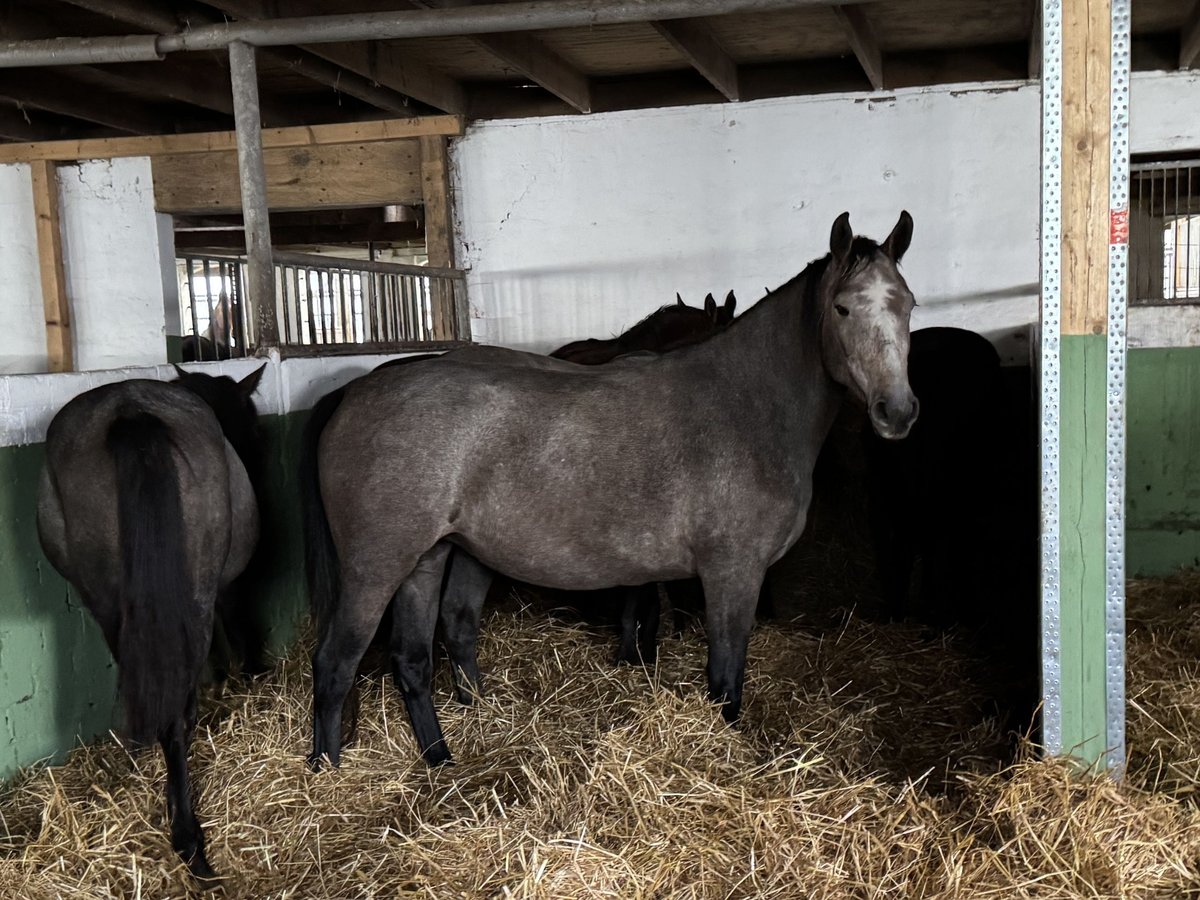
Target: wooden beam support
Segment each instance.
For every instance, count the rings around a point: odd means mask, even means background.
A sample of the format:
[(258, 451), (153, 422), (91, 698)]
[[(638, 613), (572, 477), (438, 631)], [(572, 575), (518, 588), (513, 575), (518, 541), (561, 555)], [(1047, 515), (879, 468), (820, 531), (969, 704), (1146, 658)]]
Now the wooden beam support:
[[(379, 84), (447, 113), (462, 114), (466, 108), (466, 96), (461, 84), (448, 76), (408, 57), (391, 44), (359, 42), (351, 44), (319, 44), (303, 48), (312, 54)], [(252, 20), (273, 18), (278, 7), (269, 0), (207, 0), (208, 4), (234, 18)], [(286, 11), (289, 16), (320, 15), (328, 11), (319, 0), (289, 0)]]
[(32, 121), (25, 112), (8, 106), (0, 106), (0, 138), (12, 141), (36, 141), (52, 139), (62, 133), (58, 127), (48, 127), (39, 123), (35, 117)]
[(1181, 32), (1181, 36), (1179, 66), (1181, 69), (1195, 67), (1200, 60), (1200, 0), (1196, 0), (1185, 19)]
[[(0, 145), (0, 163), (23, 162), (38, 159), (69, 161), (81, 159), (192, 154), (219, 151), (236, 151), (236, 135), (232, 131), (171, 135), (153, 135), (129, 138), (107, 138)], [(266, 129), (262, 132), (263, 147), (271, 149), (315, 147), (343, 144), (356, 144), (412, 138), (427, 135), (457, 136), (462, 134), (463, 120), (455, 116), (430, 116), (404, 119), (391, 119), (367, 122)]]
[(46, 335), (48, 369), (52, 372), (72, 371), (74, 366), (69, 303), (64, 267), (56, 165), (49, 161), (41, 160), (31, 163), (31, 174)]
[[(454, 267), (454, 248), (447, 140), (442, 137), (424, 137), (420, 139), (421, 176), (425, 216), (424, 223), (428, 261), (431, 266), (450, 268)], [(439, 295), (433, 299), (433, 338), (438, 341), (455, 339), (453, 320), (444, 314), (447, 307), (446, 298)]]
[(134, 134), (151, 134), (164, 130), (163, 114), (149, 105), (91, 89), (83, 90), (80, 85), (58, 74), (41, 71), (33, 78), (18, 69), (0, 73), (0, 95), (19, 104)]
[[(272, 210), (301, 210), (328, 207), (369, 207), (420, 202), (422, 198), (421, 160), (416, 140), (301, 148), (268, 149), (264, 151), (267, 205)], [(222, 151), (205, 154), (163, 155), (152, 158), (156, 209), (172, 214), (231, 213), (241, 210), (236, 152)]]
[[(591, 86), (589, 79), (534, 37), (517, 32), (509, 33), (476, 35), (469, 37), (475, 44), (582, 113), (589, 113), (592, 107)], [(420, 9), (457, 8), (470, 4), (460, 0), (386, 0), (380, 8), (400, 9), (405, 8)]]
[(1105, 333), (1107, 325), (1109, 213), (1111, 51), (1110, 0), (1081, 0), (1063, 5), (1063, 54), (1062, 211), (1063, 266), (1062, 329), (1065, 335), (1097, 335)]
[(884, 90), (884, 81), (881, 51), (872, 26), (866, 14), (859, 5), (838, 5), (831, 8), (844, 30), (854, 53), (875, 91)]
[(658, 20), (651, 23), (655, 30), (679, 51), (690, 64), (730, 101), (740, 100), (740, 91), (737, 65), (722, 47), (704, 22), (697, 19)]

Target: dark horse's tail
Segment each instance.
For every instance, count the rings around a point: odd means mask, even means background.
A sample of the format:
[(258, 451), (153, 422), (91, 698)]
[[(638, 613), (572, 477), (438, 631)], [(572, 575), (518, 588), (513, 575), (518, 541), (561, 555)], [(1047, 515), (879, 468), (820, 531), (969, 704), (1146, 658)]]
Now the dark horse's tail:
[(345, 388), (339, 388), (322, 397), (311, 410), (303, 435), (299, 469), (307, 578), (310, 595), (311, 610), (321, 633), (331, 615), (339, 593), (339, 572), (337, 555), (320, 489), (318, 462), (318, 448), (321, 434), (340, 404), (345, 394)]
[(199, 676), (202, 650), (185, 549), (180, 489), (167, 426), (162, 420), (145, 412), (131, 412), (116, 419), (107, 432), (107, 446), (116, 464), (118, 530), (121, 564), (120, 627), (118, 643), (119, 686), (126, 708), (128, 734), (137, 742), (151, 742), (182, 715)]

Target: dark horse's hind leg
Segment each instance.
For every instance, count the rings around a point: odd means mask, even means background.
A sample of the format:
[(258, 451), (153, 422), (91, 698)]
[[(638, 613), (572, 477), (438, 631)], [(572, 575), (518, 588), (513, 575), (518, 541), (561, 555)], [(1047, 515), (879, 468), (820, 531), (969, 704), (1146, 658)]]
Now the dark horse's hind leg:
[(319, 769), (322, 755), (327, 755), (332, 766), (340, 763), (342, 711), (362, 658), (395, 591), (395, 584), (380, 574), (368, 579), (344, 579), (337, 605), (322, 633), (312, 662), (313, 682), (313, 749), (307, 760), (314, 771)]
[(172, 846), (187, 864), (194, 875), (201, 880), (214, 878), (215, 874), (206, 858), (204, 836), (192, 806), (187, 759), (196, 721), (196, 697), (194, 692), (190, 695), (184, 715), (174, 721), (159, 737), (167, 768), (167, 802), (170, 821)]
[(423, 756), (430, 765), (446, 764), (451, 759), (433, 705), (431, 693), (433, 646), (438, 614), (443, 572), (450, 544), (440, 542), (422, 556), (415, 569), (401, 585), (393, 607), (392, 667), (396, 684), (403, 694), (415, 736)]
[[(452, 669), (457, 700), (461, 703), (470, 705), (476, 696), (482, 696), (482, 677), (478, 666), (477, 647), (482, 608), (493, 579), (493, 572), (465, 551), (455, 548), (451, 552), (439, 616), (445, 645)], [(393, 648), (398, 646), (393, 640)]]
[(625, 664), (653, 666), (657, 658), (657, 642), (660, 614), (660, 602), (657, 583), (624, 589), (621, 620), (621, 634), (617, 657), (617, 665)]
[(702, 574), (706, 608), (706, 620), (709, 649), (707, 670), (710, 698), (723, 703), (722, 714), (727, 722), (733, 723), (740, 715), (746, 656), (763, 577), (763, 571), (752, 572), (731, 570)]

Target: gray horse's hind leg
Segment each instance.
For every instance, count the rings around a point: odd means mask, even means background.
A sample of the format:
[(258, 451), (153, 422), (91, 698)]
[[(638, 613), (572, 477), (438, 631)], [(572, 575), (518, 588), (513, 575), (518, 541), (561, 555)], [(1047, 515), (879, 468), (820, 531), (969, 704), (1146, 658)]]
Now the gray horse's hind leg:
[(620, 623), (621, 633), (616, 663), (621, 664), (653, 666), (657, 659), (657, 641), (660, 617), (660, 601), (657, 582), (623, 589), (624, 596)]
[(395, 682), (403, 694), (415, 736), (423, 756), (429, 765), (439, 765), (451, 761), (432, 701), (431, 693), (433, 644), (438, 614), (443, 572), (450, 545), (440, 541), (422, 556), (415, 569), (401, 585), (393, 607), (392, 665)]
[(748, 572), (743, 569), (701, 574), (706, 604), (706, 620), (709, 649), (707, 670), (710, 698), (723, 703), (722, 714), (726, 721), (732, 723), (738, 718), (741, 706), (745, 665), (750, 633), (755, 619), (755, 611), (765, 570)]
[(477, 647), (482, 608), (494, 577), (492, 571), (464, 550), (454, 548), (448, 563), (449, 568), (440, 608), (440, 621), (445, 645), (452, 669), (457, 700), (467, 705), (473, 703), (474, 697), (482, 695), (482, 677), (478, 666)]
[(320, 768), (322, 754), (326, 756), (335, 767), (340, 763), (342, 710), (363, 656), (378, 626), (384, 610), (395, 592), (396, 582), (375, 573), (368, 580), (361, 577), (344, 579), (337, 604), (322, 634), (312, 663), (313, 681), (313, 749), (307, 760), (314, 771)]

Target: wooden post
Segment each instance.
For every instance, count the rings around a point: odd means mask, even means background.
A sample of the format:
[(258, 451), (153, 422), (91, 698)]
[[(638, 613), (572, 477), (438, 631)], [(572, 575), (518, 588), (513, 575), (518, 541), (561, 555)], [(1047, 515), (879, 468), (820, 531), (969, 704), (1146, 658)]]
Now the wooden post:
[[(421, 136), (420, 141), (422, 182), (424, 206), (426, 244), (429, 264), (434, 266), (454, 267), (453, 229), (450, 197), (447, 140), (440, 136)], [(450, 287), (438, 282), (433, 285), (432, 296), (433, 339), (438, 340), (453, 340), (459, 337), (453, 315), (453, 295)]]
[[(1043, 128), (1059, 132), (1043, 136), (1043, 215), (1058, 219), (1043, 222), (1043, 459), (1054, 461), (1043, 470), (1043, 717), (1046, 751), (1076, 757), (1086, 764), (1120, 769), (1124, 752), (1123, 493), (1124, 431), (1124, 241), (1127, 234), (1127, 143), (1124, 139), (1128, 105), (1128, 0), (1044, 0)], [(1061, 61), (1050, 49), (1061, 30)], [(1061, 293), (1053, 297), (1055, 273), (1061, 273)], [(1114, 104), (1113, 87), (1119, 84), (1123, 95)], [(1047, 190), (1060, 177), (1059, 191)]]
[(45, 323), (49, 372), (73, 371), (74, 366), (69, 303), (64, 270), (58, 185), (55, 164), (45, 159), (30, 162)]

